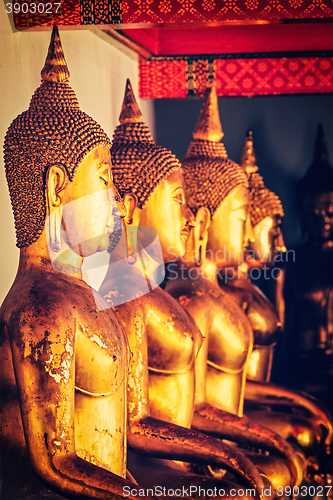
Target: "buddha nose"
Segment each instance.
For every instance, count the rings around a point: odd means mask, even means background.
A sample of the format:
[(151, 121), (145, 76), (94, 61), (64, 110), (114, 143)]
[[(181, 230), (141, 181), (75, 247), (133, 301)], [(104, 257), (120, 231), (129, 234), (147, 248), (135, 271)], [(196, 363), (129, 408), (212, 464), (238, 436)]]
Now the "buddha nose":
[(250, 215), (248, 215), (246, 220), (245, 227), (244, 245), (245, 249), (248, 248), (249, 244), (255, 242), (255, 237), (253, 229), (251, 222)]
[(116, 202), (116, 204), (119, 214), (120, 217), (123, 218), (125, 217), (127, 213), (126, 208), (123, 202), (122, 198), (120, 194), (115, 186), (113, 186), (114, 197)]
[(285, 252), (287, 251), (284, 240), (283, 235), (281, 229), (279, 229), (278, 235), (275, 241), (275, 250), (283, 252)]
[(186, 205), (186, 216), (187, 222), (190, 227), (194, 227), (198, 224), (197, 223), (196, 219), (193, 213), (190, 208)]
[(330, 219), (329, 215), (325, 209), (322, 210), (321, 210), (320, 214), (324, 223), (326, 224), (324, 225), (329, 224), (330, 224)]

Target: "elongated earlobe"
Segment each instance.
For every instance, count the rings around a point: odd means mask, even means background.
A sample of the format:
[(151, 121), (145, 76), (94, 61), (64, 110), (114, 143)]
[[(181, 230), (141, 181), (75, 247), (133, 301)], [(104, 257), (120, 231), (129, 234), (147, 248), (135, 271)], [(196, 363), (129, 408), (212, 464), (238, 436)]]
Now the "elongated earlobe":
[(55, 252), (60, 252), (61, 248), (61, 238), (62, 216), (62, 208), (60, 207), (55, 209), (49, 217), (49, 231), (50, 245), (51, 249)]
[(49, 216), (48, 226), (49, 238), (49, 245), (53, 252), (57, 253), (61, 251), (61, 241), (62, 219), (62, 213), (61, 198), (59, 195), (66, 185), (67, 181), (67, 174), (65, 168), (61, 165), (52, 165), (48, 170), (46, 180), (47, 189), (46, 190), (47, 204)]
[(137, 227), (128, 227), (125, 223), (125, 229), (127, 248), (127, 260), (130, 265), (134, 265), (137, 261)]
[(127, 249), (127, 259), (128, 263), (132, 265), (136, 263), (137, 259), (136, 255), (138, 251), (137, 246), (137, 238), (138, 226), (136, 225), (132, 226), (133, 222), (133, 216), (136, 209), (138, 205), (138, 200), (136, 195), (132, 193), (126, 193), (123, 198), (123, 202), (126, 209), (125, 223), (124, 224), (126, 237)]
[(205, 248), (203, 253), (203, 250), (202, 238), (200, 238), (198, 246), (196, 240), (195, 242), (195, 253), (197, 258), (195, 260), (195, 264), (197, 267), (201, 267), (205, 260)]
[(194, 233), (194, 259), (196, 267), (201, 267), (204, 263), (206, 259), (206, 250), (208, 238), (208, 230), (210, 223), (210, 213), (208, 209), (204, 207), (200, 207), (197, 213), (196, 218), (196, 225), (193, 229)]

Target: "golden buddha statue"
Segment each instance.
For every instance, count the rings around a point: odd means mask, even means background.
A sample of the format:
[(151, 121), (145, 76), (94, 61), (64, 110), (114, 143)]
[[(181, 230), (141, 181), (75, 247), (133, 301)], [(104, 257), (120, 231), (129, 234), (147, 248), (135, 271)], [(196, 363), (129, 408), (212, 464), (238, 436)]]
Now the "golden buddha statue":
[[(195, 359), (202, 343), (202, 336), (192, 319), (177, 301), (155, 284), (152, 269), (157, 252), (157, 244), (149, 253), (145, 250), (151, 243), (153, 231), (158, 234), (163, 261), (167, 262), (183, 255), (193, 217), (186, 204), (183, 179), (179, 162), (173, 154), (164, 148), (157, 146), (143, 120), (128, 80), (119, 121), (120, 125), (115, 129), (111, 153), (115, 183), (123, 198), (127, 213), (124, 222), (125, 236), (110, 254), (110, 263), (122, 266), (124, 279), (116, 279), (108, 271), (99, 291), (111, 305), (115, 303), (113, 298), (123, 297), (123, 303), (119, 303), (115, 309), (126, 331), (132, 353), (128, 387), (128, 434), (129, 458), (128, 467), (133, 476), (140, 478), (140, 483), (149, 488), (158, 481), (162, 486), (191, 485), (223, 488), (225, 493), (217, 496), (232, 496), (230, 482), (189, 473), (184, 464), (173, 460), (222, 467), (232, 472), (238, 480), (257, 490), (261, 497), (265, 483), (256, 468), (242, 453), (218, 439), (190, 429), (194, 408), (195, 386)], [(133, 287), (138, 298), (127, 300), (133, 293)], [(143, 293), (144, 286), (148, 286), (147, 293)]]
[(296, 201), (301, 215), (302, 231), (307, 240), (295, 248), (295, 260), (287, 270), (287, 278), (288, 306), (292, 311), (293, 320), (289, 320), (288, 327), (289, 342), (287, 348), (287, 360), (293, 359), (294, 363), (290, 368), (284, 380), (289, 385), (308, 392), (318, 398), (332, 413), (333, 345), (333, 318), (332, 314), (333, 288), (332, 284), (333, 242), (333, 170), (328, 157), (323, 128), (319, 124), (315, 145), (313, 161), (305, 175), (296, 185)]
[[(169, 266), (169, 275), (165, 290), (178, 300), (192, 316), (204, 336), (204, 342), (196, 361), (196, 379), (195, 409), (192, 425), (195, 429), (232, 440), (237, 443), (271, 451), (269, 456), (251, 453), (250, 458), (273, 484), (274, 496), (278, 492), (277, 487), (282, 485), (299, 484), (303, 477), (303, 459), (298, 457), (292, 448), (277, 435), (242, 416), (247, 362), (252, 351), (253, 335), (246, 315), (229, 294), (219, 288), (217, 275), (226, 268), (241, 262), (244, 245), (251, 236), (251, 228), (247, 220), (249, 206), (248, 181), (242, 169), (228, 158), (224, 146), (220, 141), (223, 134), (218, 112), (216, 92), (214, 88), (208, 93), (193, 135), (194, 139), (190, 145), (182, 164), (189, 206), (195, 215), (197, 224), (191, 231), (184, 257)], [(287, 458), (286, 463), (273, 454)]]
[(69, 75), (57, 28), (54, 27), (46, 62), (41, 74), (42, 82), (33, 95), (29, 108), (14, 120), (7, 131), (4, 148), (6, 173), (14, 215), (20, 258), (17, 276), (0, 310), (1, 332), (1, 395), (2, 417), (1, 437), (2, 473), (2, 498), (31, 500), (73, 498), (92, 498), (107, 499), (123, 497), (123, 487), (136, 484), (126, 479), (126, 391), (129, 354), (127, 339), (120, 322), (109, 307), (102, 311), (96, 301), (105, 302), (81, 279), (82, 258), (106, 249), (113, 224), (113, 213), (116, 209), (115, 192), (111, 174), (110, 141), (100, 126), (80, 109), (76, 96), (68, 84)]
[[(250, 322), (254, 336), (254, 347), (249, 359), (247, 371), (247, 379), (259, 382), (266, 382), (270, 380), (273, 358), (273, 353), (283, 322), (284, 305), (283, 300), (283, 272), (280, 268), (274, 269), (274, 279), (270, 280), (266, 277), (268, 281), (272, 281), (276, 285), (274, 295), (276, 308), (267, 298), (258, 287), (253, 284), (249, 278), (252, 274), (252, 268), (257, 271), (256, 277), (264, 273), (275, 265), (275, 259), (281, 261), (286, 250), (281, 229), (281, 219), (284, 215), (281, 202), (277, 195), (265, 187), (263, 179), (259, 174), (253, 144), (252, 132), (248, 131), (241, 160), (241, 165), (248, 178), (250, 194), (250, 210), (249, 214), (254, 236), (253, 241), (248, 242), (253, 255), (247, 255), (244, 262), (240, 265), (234, 279), (228, 281), (227, 293), (231, 294), (239, 305), (245, 312)], [(222, 288), (225, 289), (225, 284), (221, 283)], [(276, 312), (278, 307), (280, 315)]]
[[(249, 360), (245, 396), (245, 410), (247, 415), (282, 435), (286, 439), (296, 441), (306, 454), (317, 454), (325, 441), (328, 446), (332, 436), (332, 426), (325, 412), (314, 401), (302, 394), (268, 383), (270, 379), (274, 347), (278, 339), (279, 332), (284, 320), (284, 309), (283, 286), (285, 274), (285, 255), (286, 249), (282, 236), (281, 219), (284, 215), (281, 202), (277, 195), (266, 188), (262, 178), (259, 174), (254, 151), (252, 133), (249, 131), (245, 143), (241, 163), (249, 181), (251, 207), (250, 217), (255, 237), (254, 241), (250, 242), (250, 247), (253, 253), (251, 258), (241, 264), (236, 278), (229, 280), (227, 286), (222, 284), (222, 288), (231, 295), (245, 312), (251, 324), (254, 334), (254, 348)], [(275, 308), (262, 291), (248, 279), (254, 265), (262, 274), (274, 266), (275, 275), (272, 280), (274, 286)]]

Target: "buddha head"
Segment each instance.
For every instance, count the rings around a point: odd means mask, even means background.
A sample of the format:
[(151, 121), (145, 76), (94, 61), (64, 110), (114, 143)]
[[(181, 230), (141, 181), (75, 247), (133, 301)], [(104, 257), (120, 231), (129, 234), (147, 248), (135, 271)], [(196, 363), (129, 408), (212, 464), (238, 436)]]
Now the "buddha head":
[(24, 249), (41, 241), (44, 236), (48, 243), (49, 253), (59, 253), (63, 245), (81, 258), (107, 248), (108, 242), (108, 233), (112, 231), (115, 200), (114, 186), (112, 181), (110, 151), (111, 143), (104, 131), (93, 119), (80, 110), (76, 96), (68, 84), (69, 73), (62, 48), (57, 27), (54, 27), (46, 61), (41, 73), (42, 82), (33, 95), (28, 110), (19, 115), (11, 124), (6, 135), (4, 149), (6, 173), (14, 215), (18, 248)]
[(245, 142), (241, 162), (242, 167), (248, 177), (251, 207), (250, 210), (250, 219), (254, 234), (254, 239), (250, 245), (251, 249), (254, 253), (257, 259), (264, 263), (273, 265), (278, 252), (285, 252), (286, 250), (283, 238), (281, 224), (281, 220), (284, 215), (283, 207), (279, 198), (275, 193), (266, 188), (262, 177), (258, 172), (253, 144), (252, 132), (248, 131)]
[(161, 246), (164, 261), (174, 260), (184, 254), (186, 241), (189, 234), (189, 223), (193, 217), (185, 202), (184, 183), (179, 160), (168, 150), (155, 144), (152, 135), (142, 119), (142, 115), (134, 96), (130, 81), (127, 79), (124, 99), (119, 119), (120, 125), (115, 129), (111, 151), (113, 170), (115, 183), (124, 201), (127, 213), (124, 221), (128, 232), (133, 228), (138, 228), (137, 237), (137, 243), (146, 248), (149, 244), (151, 237), (151, 232), (147, 228), (157, 232)]
[(221, 267), (231, 264), (239, 264), (243, 259), (243, 252), (251, 235), (251, 229), (248, 223), (249, 201), (248, 184), (246, 176), (239, 165), (228, 158), (224, 145), (220, 142), (224, 135), (219, 117), (217, 97), (214, 86), (207, 91), (204, 104), (197, 124), (193, 134), (194, 139), (191, 143), (182, 164), (185, 180), (189, 207), (196, 217), (197, 226), (196, 231), (200, 246), (200, 239), (204, 242), (207, 234), (207, 257)]
[(303, 232), (308, 235), (309, 241), (329, 247), (333, 247), (333, 170), (331, 165), (328, 160), (327, 149), (322, 125), (319, 125), (315, 144), (313, 161), (303, 178), (297, 183), (296, 190), (296, 196), (298, 208), (300, 209)]

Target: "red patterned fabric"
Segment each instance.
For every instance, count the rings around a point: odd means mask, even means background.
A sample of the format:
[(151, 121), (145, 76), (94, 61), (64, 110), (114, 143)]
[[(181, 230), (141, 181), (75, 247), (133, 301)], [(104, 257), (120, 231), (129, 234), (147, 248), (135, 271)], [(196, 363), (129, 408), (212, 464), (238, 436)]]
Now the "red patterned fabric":
[[(246, 21), (265, 20), (329, 18), (333, 16), (333, 0), (327, 0), (62, 0), (58, 0), (61, 6), (57, 15), (54, 11), (50, 14), (29, 12), (24, 13), (21, 8), (19, 13), (14, 13), (14, 24), (17, 29), (25, 29), (42, 25), (50, 25), (57, 24), (61, 26), (66, 25), (103, 24), (162, 23), (199, 23), (230, 21)], [(13, 0), (13, 4), (43, 4), (42, 0)], [(51, 0), (47, 5), (53, 4), (55, 0)]]
[(123, 0), (122, 5), (123, 23), (174, 23), (205, 22), (239, 20), (267, 20), (316, 18), (331, 17), (333, 13), (333, 2), (329, 0), (127, 0)]
[(145, 61), (144, 63), (140, 63), (140, 96), (149, 97), (153, 90), (161, 98), (167, 98), (171, 96), (186, 98), (188, 94), (187, 89), (187, 78), (186, 73), (187, 65), (186, 61), (159, 61), (158, 70), (155, 61)]
[[(215, 79), (219, 96), (242, 96), (332, 92), (332, 58), (326, 57), (329, 53), (307, 52), (304, 57), (293, 57), (289, 52), (285, 58), (279, 53), (273, 51), (271, 57), (260, 58), (239, 54), (233, 58), (225, 56), (190, 56), (156, 57), (140, 63), (140, 97), (145, 98), (185, 98), (191, 96), (203, 96), (206, 88)], [(14, 22), (17, 29), (25, 29), (56, 24), (77, 26), (93, 24), (146, 23), (204, 23), (224, 21), (326, 18), (333, 16), (333, 0), (162, 0), (59, 0), (44, 4), (41, 0), (15, 0), (14, 6), (19, 12), (14, 14)], [(40, 7), (44, 12), (36, 12), (36, 6)], [(57, 3), (59, 11), (55, 11)]]
[(141, 61), (139, 66), (140, 76), (140, 98), (182, 98), (190, 96), (203, 96), (209, 80), (215, 79), (218, 96), (242, 96), (317, 93), (328, 93), (333, 91), (333, 57), (288, 57), (272, 58), (217, 59), (213, 61), (197, 60), (173, 60), (175, 59)]
[[(42, 26), (64, 25), (77, 26), (81, 24), (80, 5), (80, 1), (76, 0), (66, 0), (65, 2), (61, 0), (53, 0), (49, 2), (41, 0), (17, 0), (13, 0), (14, 8), (18, 11), (17, 13), (13, 12), (13, 18), (16, 29), (21, 30)], [(25, 4), (28, 6), (28, 11), (26, 12)]]
[[(37, 28), (40, 26), (54, 26), (52, 25), (65, 26), (96, 25), (117, 24), (122, 22), (121, 5), (121, 0), (24, 0), (13, 0), (14, 6), (13, 18), (16, 29), (23, 30), (30, 28)], [(42, 11), (41, 13), (37, 9)]]

